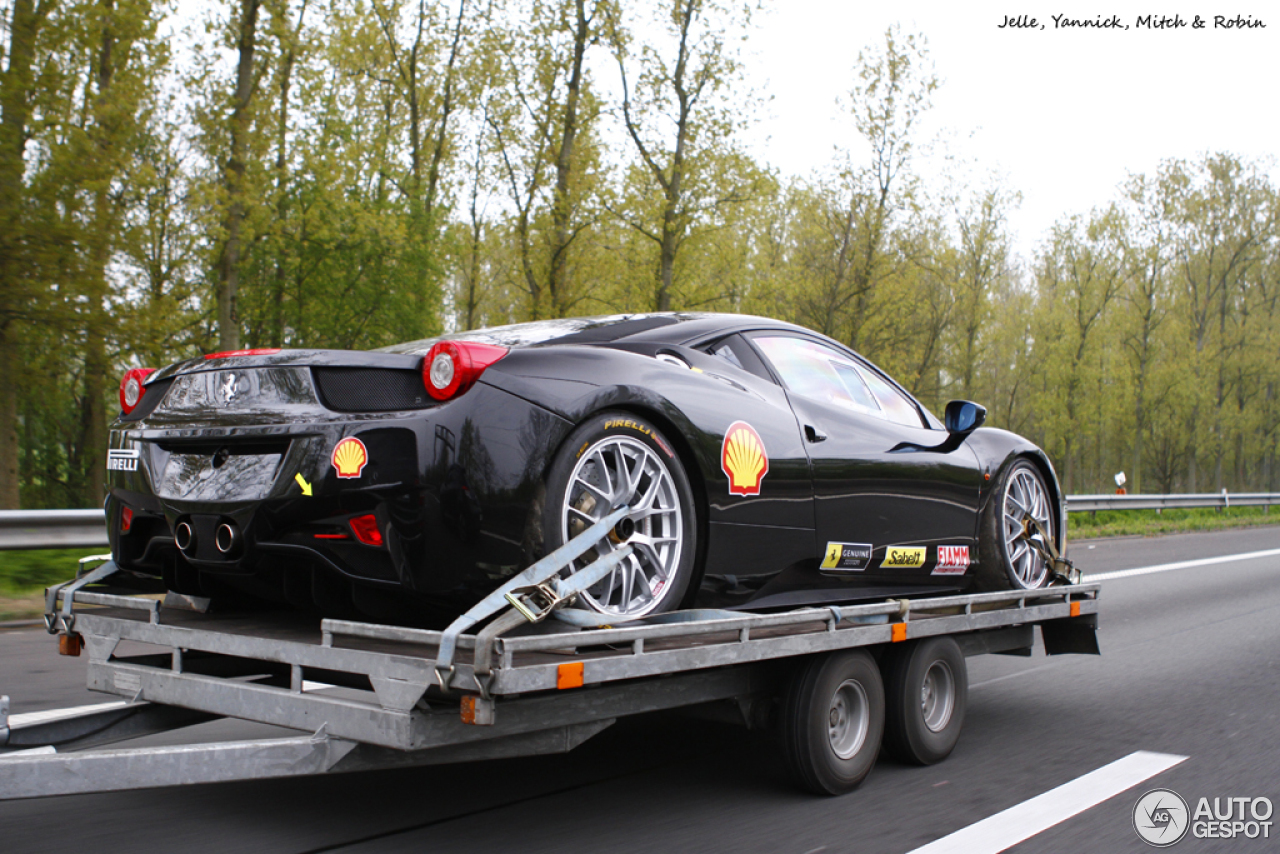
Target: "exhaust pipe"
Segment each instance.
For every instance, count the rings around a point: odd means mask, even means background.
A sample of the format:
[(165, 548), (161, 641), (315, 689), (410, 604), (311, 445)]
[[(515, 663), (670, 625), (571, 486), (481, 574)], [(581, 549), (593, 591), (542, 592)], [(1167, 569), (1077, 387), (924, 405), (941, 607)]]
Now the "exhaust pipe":
[(189, 521), (181, 521), (176, 525), (174, 533), (174, 541), (179, 550), (185, 554), (189, 554), (194, 551), (195, 541), (195, 532)]
[(217, 529), (215, 535), (215, 545), (219, 552), (225, 555), (231, 555), (239, 550), (241, 543), (241, 535), (237, 527), (227, 523), (223, 523)]

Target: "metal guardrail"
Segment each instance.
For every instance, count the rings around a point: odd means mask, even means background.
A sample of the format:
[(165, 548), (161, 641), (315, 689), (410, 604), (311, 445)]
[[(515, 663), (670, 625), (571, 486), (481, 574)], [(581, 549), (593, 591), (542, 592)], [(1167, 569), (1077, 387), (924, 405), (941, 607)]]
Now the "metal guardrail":
[[(85, 509), (81, 510), (52, 510), (0, 511), (0, 551), (9, 550), (62, 548), (101, 548), (109, 545), (102, 510)], [(1101, 510), (1119, 510), (1251, 506), (1280, 505), (1280, 493), (1223, 493), (1152, 495), (1120, 495), (1110, 494), (1074, 495), (1067, 498), (1069, 512), (1089, 512)]]
[(1163, 495), (1119, 495), (1115, 494), (1075, 495), (1067, 497), (1069, 512), (1085, 512), (1089, 511), (1185, 508), (1227, 508), (1235, 506), (1268, 506), (1280, 503), (1280, 493), (1229, 493), (1225, 490), (1220, 493), (1177, 494)]
[(71, 548), (97, 548), (109, 546), (103, 510), (94, 509), (78, 510), (36, 510), (0, 511), (0, 550)]

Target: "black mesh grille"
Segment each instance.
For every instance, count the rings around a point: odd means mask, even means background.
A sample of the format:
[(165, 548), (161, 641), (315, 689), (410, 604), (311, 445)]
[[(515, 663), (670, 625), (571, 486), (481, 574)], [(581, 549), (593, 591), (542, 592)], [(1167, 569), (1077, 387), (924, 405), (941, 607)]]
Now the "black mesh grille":
[(129, 414), (121, 414), (120, 418), (121, 422), (136, 422), (150, 415), (164, 398), (174, 378), (170, 377), (145, 386), (144, 394), (136, 407)]
[(435, 403), (425, 390), (421, 371), (414, 369), (349, 368), (315, 368), (313, 371), (322, 402), (329, 409), (342, 412), (362, 412), (424, 409)]

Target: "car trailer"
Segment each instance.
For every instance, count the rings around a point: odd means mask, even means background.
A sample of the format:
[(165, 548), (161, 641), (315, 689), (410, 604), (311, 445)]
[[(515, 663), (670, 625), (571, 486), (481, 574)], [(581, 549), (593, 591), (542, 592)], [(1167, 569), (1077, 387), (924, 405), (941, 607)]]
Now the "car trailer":
[[(966, 704), (966, 656), (990, 653), (1030, 655), (1037, 625), (1047, 653), (1095, 653), (1099, 584), (1063, 584), (1042, 589), (805, 608), (778, 613), (677, 611), (628, 624), (599, 626), (605, 616), (571, 608), (574, 595), (602, 578), (631, 548), (626, 546), (576, 572), (572, 564), (611, 524), (616, 512), (509, 582), (443, 632), (273, 612), (220, 612), (205, 600), (170, 593), (163, 599), (91, 590), (115, 570), (110, 562), (48, 592), (46, 623), (64, 654), (87, 654), (88, 688), (124, 698), (107, 706), (21, 724), (8, 718), (8, 698), (0, 698), (0, 800), (445, 763), (567, 752), (626, 715), (718, 702), (748, 727), (777, 726), (788, 765), (803, 788), (836, 795), (854, 788), (872, 768), (881, 745), (901, 760), (928, 765), (947, 757), (959, 736)], [(130, 748), (120, 742), (222, 718), (237, 718), (296, 730), (296, 737)]]

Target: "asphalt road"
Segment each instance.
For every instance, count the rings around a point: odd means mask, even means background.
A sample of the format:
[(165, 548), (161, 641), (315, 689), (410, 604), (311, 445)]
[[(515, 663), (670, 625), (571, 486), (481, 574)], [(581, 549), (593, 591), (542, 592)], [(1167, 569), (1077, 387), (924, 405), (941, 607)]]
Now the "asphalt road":
[[(949, 760), (928, 768), (905, 767), (884, 757), (857, 792), (836, 799), (798, 794), (786, 781), (770, 737), (673, 714), (622, 721), (569, 755), (459, 766), (0, 803), (0, 850), (9, 854), (52, 850), (226, 852), (501, 852), (894, 852), (904, 854), (1140, 750), (1188, 757), (1185, 761), (1009, 849), (1016, 852), (1149, 851), (1131, 827), (1134, 802), (1147, 789), (1166, 786), (1195, 806), (1199, 798), (1266, 797), (1280, 805), (1280, 555), (1184, 568), (1103, 582), (1100, 656), (983, 657), (969, 660), (971, 691), (965, 732)], [(110, 700), (84, 690), (79, 660), (60, 657), (42, 630), (0, 630), (0, 691), (13, 697), (14, 713)], [(1280, 548), (1280, 526), (1240, 531), (1076, 543), (1070, 555), (1088, 572), (1102, 572)], [(1280, 813), (1269, 839), (1182, 839), (1174, 851), (1279, 851)], [(260, 733), (244, 724), (210, 724), (209, 737)]]

